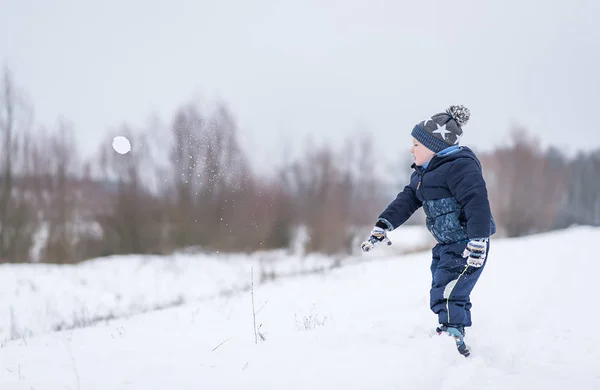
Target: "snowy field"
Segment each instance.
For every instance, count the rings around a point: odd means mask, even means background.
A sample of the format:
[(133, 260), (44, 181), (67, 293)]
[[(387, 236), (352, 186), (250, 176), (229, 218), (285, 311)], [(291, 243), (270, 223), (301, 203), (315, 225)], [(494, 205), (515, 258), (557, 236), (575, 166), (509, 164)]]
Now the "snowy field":
[[(343, 256), (329, 257), (317, 255), (301, 256), (301, 249), (295, 249), (293, 254), (282, 251), (259, 252), (251, 255), (223, 254), (178, 254), (171, 256), (117, 256), (90, 261), (77, 265), (52, 265), (38, 264), (0, 265), (0, 342), (17, 338), (29, 337), (50, 331), (68, 329), (97, 322), (103, 319), (117, 318), (200, 300), (206, 300), (244, 290), (250, 287), (253, 273), (256, 282), (267, 281), (275, 277), (281, 278), (319, 272), (365, 260), (362, 256)], [(391, 233), (394, 246), (382, 248), (374, 257), (398, 255), (428, 246), (431, 242), (430, 234), (422, 226), (404, 226)], [(355, 248), (360, 251), (358, 241)]]
[[(32, 328), (31, 334), (3, 342), (0, 349), (0, 390), (61, 389), (407, 389), (600, 389), (600, 334), (594, 330), (600, 318), (592, 301), (596, 294), (600, 264), (592, 249), (600, 239), (600, 229), (580, 227), (538, 236), (492, 242), (489, 262), (472, 296), (474, 326), (467, 331), (467, 342), (473, 350), (468, 360), (457, 353), (452, 338), (435, 335), (436, 317), (429, 310), (429, 252), (401, 255), (388, 248), (355, 257), (339, 258), (314, 257), (303, 261), (296, 257), (284, 262), (258, 255), (218, 257), (181, 255), (165, 258), (129, 258), (97, 260), (73, 267), (0, 266), (1, 309), (13, 320), (1, 316), (4, 338), (10, 338), (10, 328)], [(69, 321), (79, 309), (81, 319), (103, 312), (125, 315), (176, 302), (179, 306), (60, 332), (47, 332), (57, 323)], [(254, 285), (254, 310), (249, 285), (250, 269), (266, 262), (274, 274), (289, 275), (342, 264), (337, 268), (313, 274), (285, 277)], [(396, 249), (411, 235), (397, 234), (393, 239)], [(260, 334), (256, 343), (252, 311)]]

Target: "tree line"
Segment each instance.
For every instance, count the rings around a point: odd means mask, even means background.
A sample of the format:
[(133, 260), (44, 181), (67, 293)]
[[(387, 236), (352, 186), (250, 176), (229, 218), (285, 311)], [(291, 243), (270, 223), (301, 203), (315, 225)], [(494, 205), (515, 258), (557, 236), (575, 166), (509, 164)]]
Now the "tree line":
[[(249, 157), (240, 143), (239, 129), (233, 114), (223, 102), (210, 111), (190, 102), (179, 107), (168, 125), (151, 124), (137, 129), (124, 125), (113, 134), (108, 134), (95, 156), (83, 156), (79, 153), (73, 126), (64, 119), (51, 128), (34, 128), (30, 105), (14, 82), (9, 70), (5, 68), (0, 88), (0, 144), (3, 155), (0, 159), (0, 262), (28, 262), (73, 263), (92, 258), (120, 254), (167, 254), (189, 248), (206, 251), (248, 252), (290, 247), (300, 228), (306, 231), (305, 252), (348, 253), (355, 251), (357, 234), (367, 234), (377, 215), (402, 187), (410, 172), (410, 163), (403, 159), (394, 167), (382, 167), (368, 134), (353, 134), (341, 145), (307, 146), (296, 159), (289, 158), (275, 169), (275, 174), (259, 174), (252, 169)], [(516, 129), (511, 142), (481, 156), (493, 211), (502, 234), (510, 237), (546, 231), (578, 224), (600, 225), (600, 150), (568, 158), (555, 148), (545, 150), (523, 129)], [(134, 151), (121, 156), (109, 147), (115, 134), (130, 138)], [(420, 223), (421, 215), (417, 214), (409, 223)], [(396, 176), (393, 187), (385, 177)]]

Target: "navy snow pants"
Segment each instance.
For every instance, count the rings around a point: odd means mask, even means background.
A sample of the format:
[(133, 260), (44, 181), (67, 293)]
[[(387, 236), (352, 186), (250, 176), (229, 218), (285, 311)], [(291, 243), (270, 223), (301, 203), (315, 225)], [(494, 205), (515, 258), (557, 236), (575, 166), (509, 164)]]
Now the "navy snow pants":
[[(471, 310), (470, 294), (485, 267), (486, 261), (482, 267), (478, 268), (467, 266), (466, 259), (461, 256), (466, 247), (466, 241), (452, 244), (437, 244), (432, 250), (433, 259), (431, 264), (432, 282), (430, 293), (430, 307), (433, 312), (438, 315), (439, 324), (469, 327), (471, 323)], [(488, 257), (489, 255), (489, 241), (488, 243)]]

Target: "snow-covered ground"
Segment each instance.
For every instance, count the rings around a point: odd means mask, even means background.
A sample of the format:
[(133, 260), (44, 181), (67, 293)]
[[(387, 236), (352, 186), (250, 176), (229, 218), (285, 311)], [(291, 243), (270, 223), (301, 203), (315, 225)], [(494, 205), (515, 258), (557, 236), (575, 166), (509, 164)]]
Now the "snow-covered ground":
[[(45, 332), (89, 324), (105, 318), (118, 318), (193, 301), (210, 299), (214, 297), (246, 289), (251, 285), (253, 272), (256, 283), (276, 277), (292, 276), (325, 270), (363, 260), (365, 258), (353, 256), (341, 256), (331, 257), (316, 255), (302, 256), (279, 251), (255, 253), (251, 255), (227, 254), (189, 254), (182, 253), (171, 256), (117, 256), (89, 261), (78, 265), (56, 265), (36, 264), (0, 265), (0, 342), (14, 338), (29, 337)], [(373, 256), (389, 256), (417, 250), (429, 245), (431, 238), (426, 229), (420, 226), (403, 226), (390, 235), (395, 245), (384, 248)]]
[[(8, 288), (1, 284), (3, 310), (16, 282), (21, 291), (13, 311), (38, 296), (50, 297), (70, 310), (75, 299), (126, 311), (129, 304), (167, 302), (182, 294), (189, 304), (102, 323), (89, 327), (6, 341), (0, 348), (0, 390), (56, 389), (422, 389), (600, 389), (600, 335), (594, 328), (600, 317), (593, 306), (600, 266), (592, 244), (600, 239), (600, 229), (580, 227), (547, 234), (508, 240), (494, 240), (487, 266), (473, 294), (473, 327), (468, 329), (467, 340), (473, 351), (468, 360), (457, 354), (452, 338), (432, 334), (437, 318), (428, 309), (430, 277), (428, 252), (400, 255), (390, 253), (391, 247), (342, 261), (345, 266), (326, 272), (282, 279), (254, 285), (254, 310), (251, 291), (242, 288), (249, 280), (249, 269), (257, 260), (201, 258), (208, 265), (203, 269), (186, 257), (129, 261), (112, 259), (91, 262), (75, 267), (2, 267), (0, 283), (15, 279)], [(257, 311), (256, 326), (265, 339), (255, 343), (253, 310)], [(35, 294), (25, 281), (38, 281)], [(15, 313), (20, 326), (26, 326), (27, 320)], [(327, 258), (314, 259), (315, 264), (327, 263)], [(231, 291), (225, 296), (218, 296), (218, 290)], [(402, 235), (396, 236), (393, 243), (401, 243)], [(169, 267), (179, 267), (177, 274)], [(79, 282), (84, 274), (86, 283)]]

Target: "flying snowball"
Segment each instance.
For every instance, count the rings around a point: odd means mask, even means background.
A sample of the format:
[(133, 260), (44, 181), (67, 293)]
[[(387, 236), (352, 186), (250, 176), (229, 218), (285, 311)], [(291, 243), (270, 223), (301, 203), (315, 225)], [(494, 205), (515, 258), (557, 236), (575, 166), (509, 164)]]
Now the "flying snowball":
[(112, 146), (115, 151), (120, 154), (125, 154), (131, 151), (131, 146), (130, 142), (127, 137), (121, 136), (116, 136), (118, 137), (114, 137), (113, 141)]

